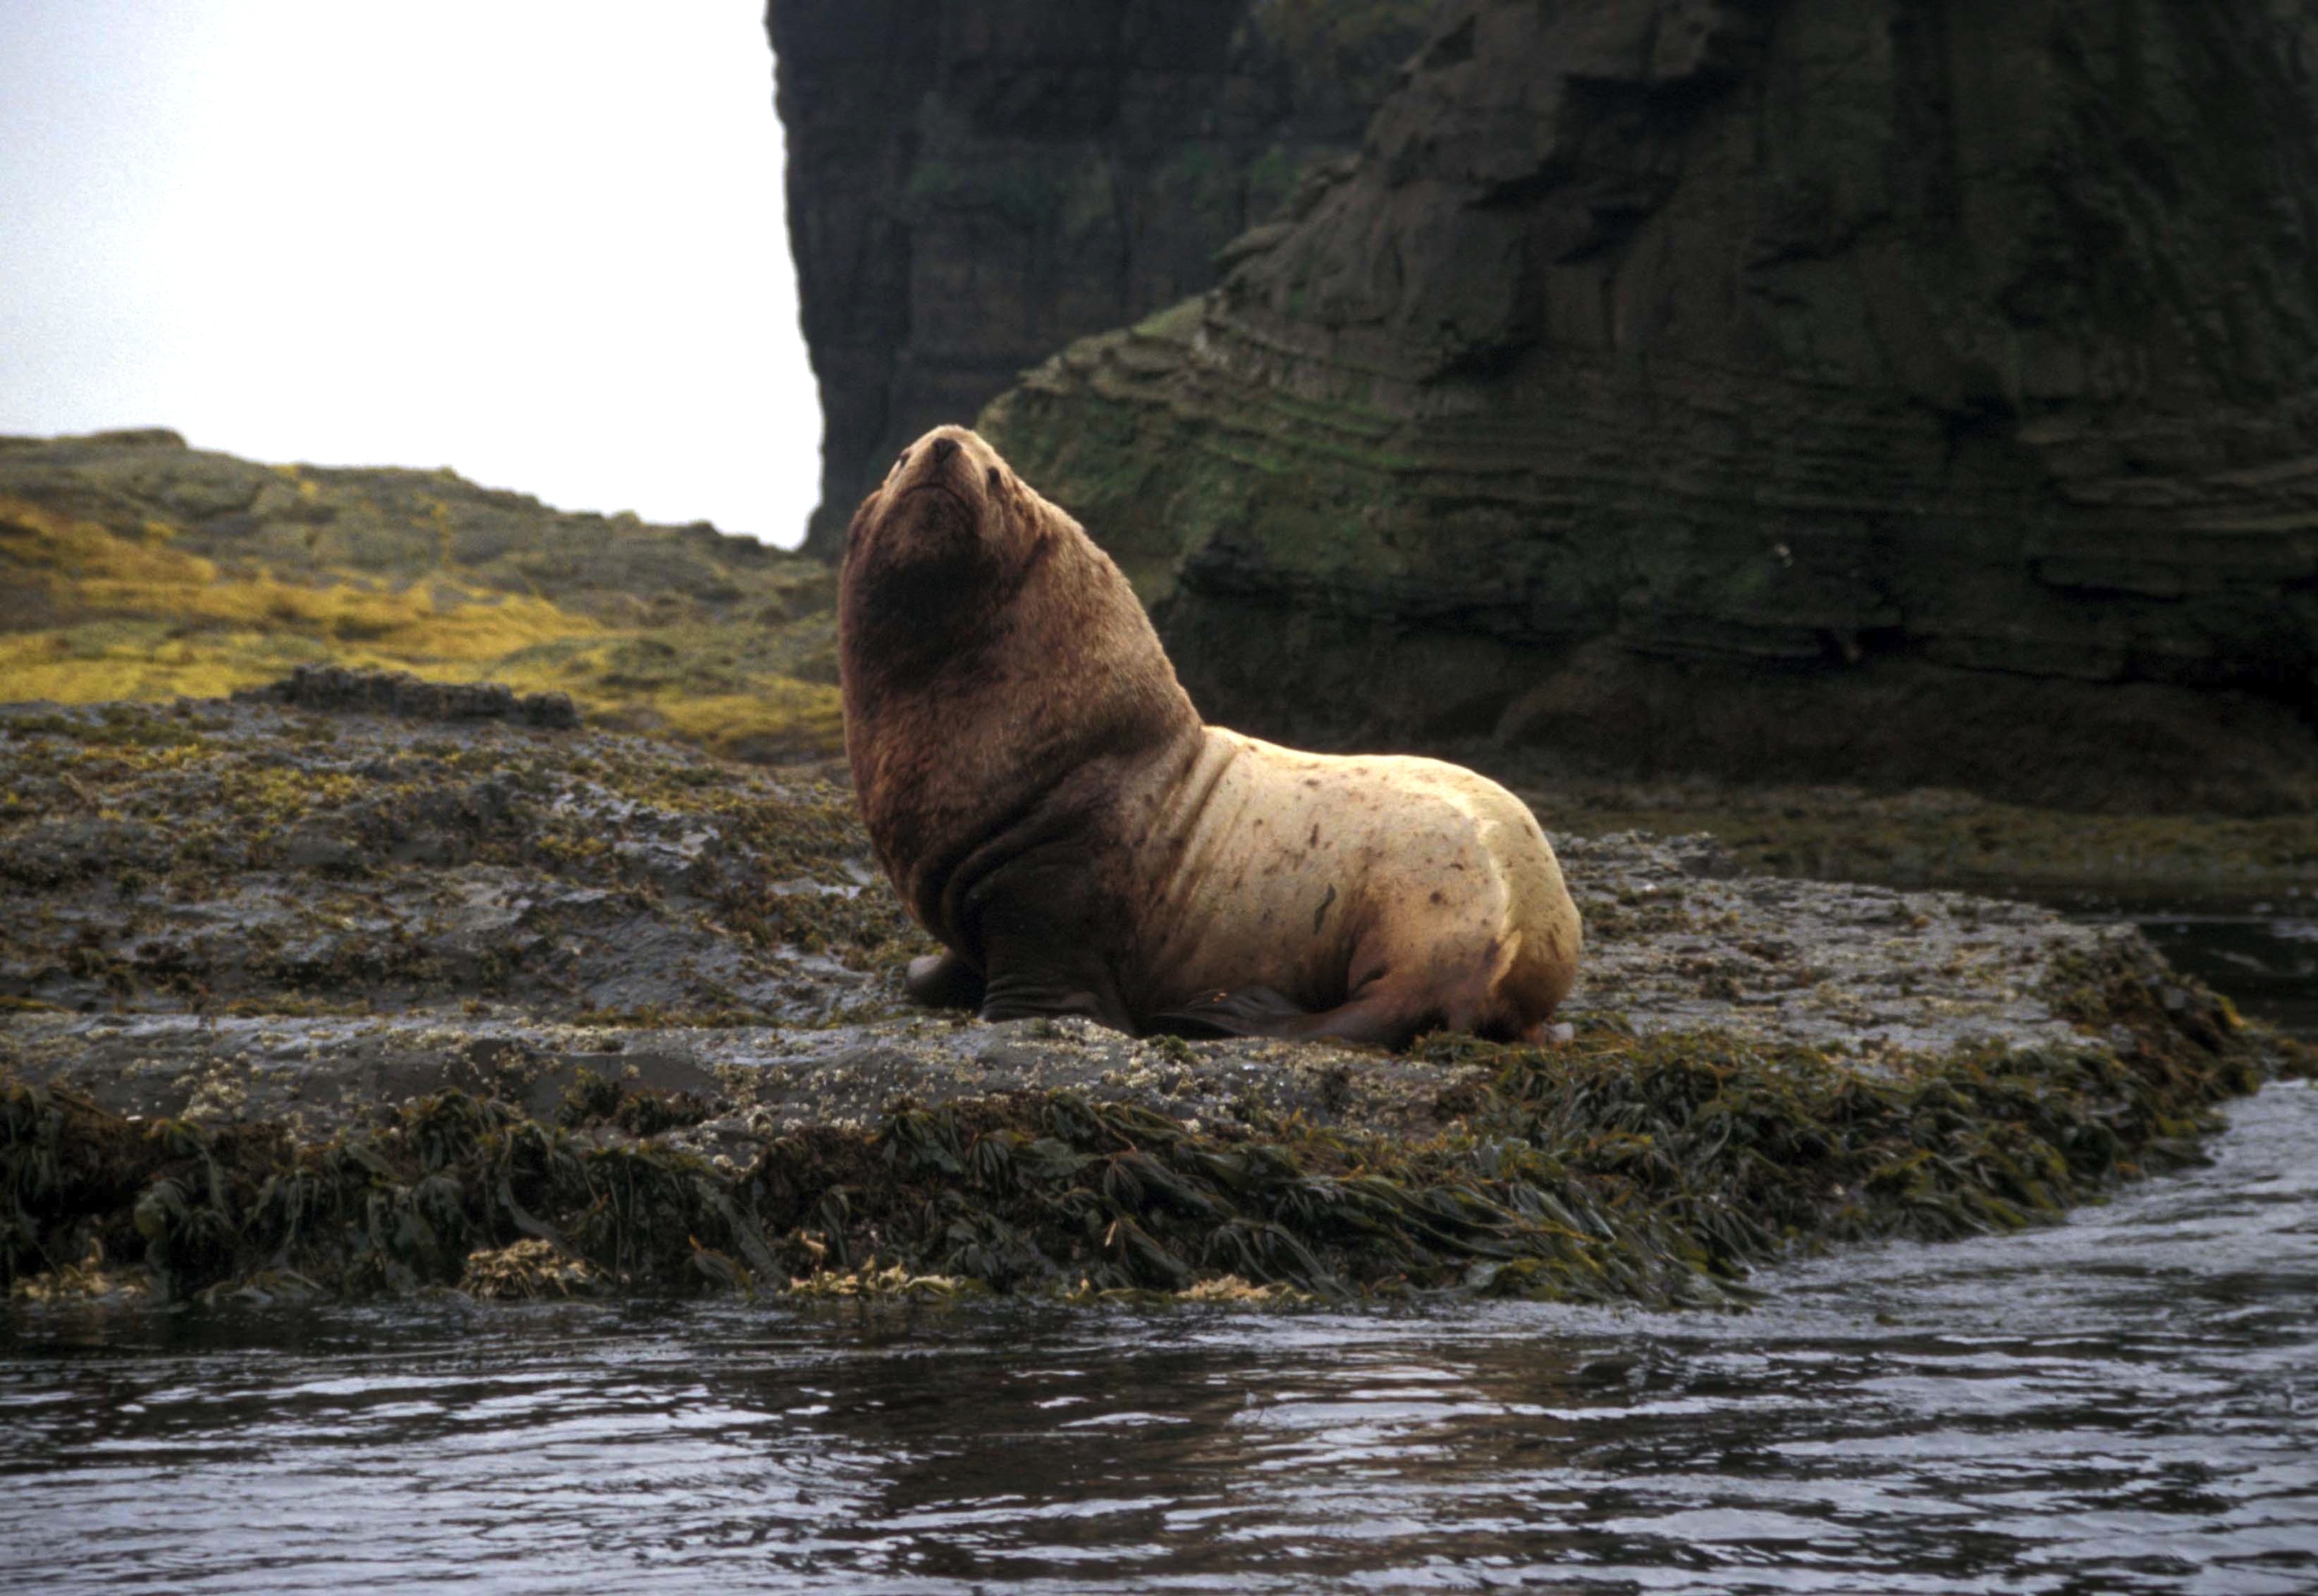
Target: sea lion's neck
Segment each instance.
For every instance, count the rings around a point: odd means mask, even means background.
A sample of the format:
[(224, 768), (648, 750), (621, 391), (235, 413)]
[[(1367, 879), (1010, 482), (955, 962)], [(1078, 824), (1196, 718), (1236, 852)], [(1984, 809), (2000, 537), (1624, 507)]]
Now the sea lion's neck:
[(849, 694), (856, 683), (879, 695), (933, 679), (979, 646), (981, 631), (971, 615), (973, 596), (996, 585), (996, 574), (982, 570), (969, 559), (872, 565), (846, 574), (840, 602), (840, 643)]
[(1104, 824), (1107, 800), (1137, 771), (1199, 733), (1199, 722), (1139, 603), (1114, 565), (1073, 525), (1060, 523), (1018, 567), (954, 583), (941, 602), (871, 572), (848, 597), (842, 648), (848, 746), (859, 802), (882, 863), (930, 930), (950, 939), (959, 928), (948, 923), (971, 881), (961, 879), (1005, 856), (1004, 836), (1029, 822), (1041, 837)]

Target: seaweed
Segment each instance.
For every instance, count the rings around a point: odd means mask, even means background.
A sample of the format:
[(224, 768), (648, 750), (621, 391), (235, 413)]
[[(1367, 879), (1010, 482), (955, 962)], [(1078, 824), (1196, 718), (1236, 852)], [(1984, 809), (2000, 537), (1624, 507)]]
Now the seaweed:
[(2310, 1058), (2128, 943), (2056, 968), (2053, 998), (2081, 1027), (2080, 1044), (2023, 1048), (1976, 1043), (1893, 1074), (1714, 1031), (1640, 1036), (1617, 1022), (1595, 1023), (1556, 1049), (1442, 1036), (1420, 1045), (1423, 1057), (1489, 1071), (1457, 1122), (1423, 1141), (1281, 1117), (1213, 1129), (1072, 1091), (1018, 1092), (927, 1106), (897, 1099), (873, 1125), (816, 1125), (755, 1138), (752, 1158), (711, 1161), (681, 1143), (680, 1125), (710, 1107), (582, 1072), (551, 1125), (495, 1099), (444, 1091), (311, 1144), (276, 1126), (129, 1122), (73, 1095), (12, 1083), (0, 1097), (0, 1269), (25, 1295), (53, 1294), (78, 1259), (142, 1255), (165, 1300), (297, 1286), (352, 1296), (454, 1287), (492, 1296), (589, 1291), (954, 1296), (984, 1289), (1084, 1299), (1155, 1294), (1285, 1303), (1443, 1291), (1676, 1307), (1742, 1306), (1751, 1269), (1792, 1248), (1884, 1238), (1948, 1239), (2045, 1220), (2114, 1182), (2192, 1160), (2218, 1103)]

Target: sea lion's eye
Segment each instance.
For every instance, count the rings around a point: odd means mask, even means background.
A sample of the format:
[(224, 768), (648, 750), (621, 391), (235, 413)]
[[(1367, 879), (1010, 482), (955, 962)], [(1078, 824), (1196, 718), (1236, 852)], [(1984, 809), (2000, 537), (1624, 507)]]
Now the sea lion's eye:
[(1003, 476), (1000, 468), (993, 467), (986, 472), (987, 489), (993, 494), (1001, 492), (1003, 487)]

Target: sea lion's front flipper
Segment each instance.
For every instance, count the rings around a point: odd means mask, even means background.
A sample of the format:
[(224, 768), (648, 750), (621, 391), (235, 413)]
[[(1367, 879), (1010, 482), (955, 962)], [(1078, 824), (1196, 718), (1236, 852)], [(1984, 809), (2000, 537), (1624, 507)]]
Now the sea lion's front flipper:
[(1132, 1027), (1123, 1009), (1114, 1000), (1085, 989), (1039, 983), (993, 982), (981, 1006), (978, 1018), (991, 1023), (1039, 1018), (1084, 1018), (1113, 1030), (1130, 1031)]
[(989, 944), (989, 972), (979, 1016), (989, 1023), (1035, 1018), (1083, 1017), (1111, 1029), (1131, 1031), (1132, 1025), (1103, 962), (1089, 950), (1090, 938), (1045, 937), (1026, 939), (992, 938)]
[(1199, 1039), (1279, 1035), (1290, 1022), (1311, 1018), (1308, 1012), (1275, 990), (1262, 985), (1205, 995), (1175, 1009), (1152, 1017), (1145, 1029), (1150, 1033)]
[(982, 976), (954, 952), (947, 949), (940, 953), (920, 956), (910, 963), (903, 982), (906, 994), (916, 1002), (934, 1008), (979, 1009), (984, 1001), (985, 983)]

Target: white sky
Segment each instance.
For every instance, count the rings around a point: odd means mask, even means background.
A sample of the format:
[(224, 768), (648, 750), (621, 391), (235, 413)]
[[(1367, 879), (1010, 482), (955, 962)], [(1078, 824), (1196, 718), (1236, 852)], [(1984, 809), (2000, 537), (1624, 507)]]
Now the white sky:
[(782, 145), (759, 0), (54, 0), (0, 3), (0, 433), (52, 434), (135, 426), (171, 426), (196, 444), (266, 461), (437, 466), (573, 509), (618, 510), (796, 542), (817, 493), (819, 413), (800, 333), (782, 209)]

